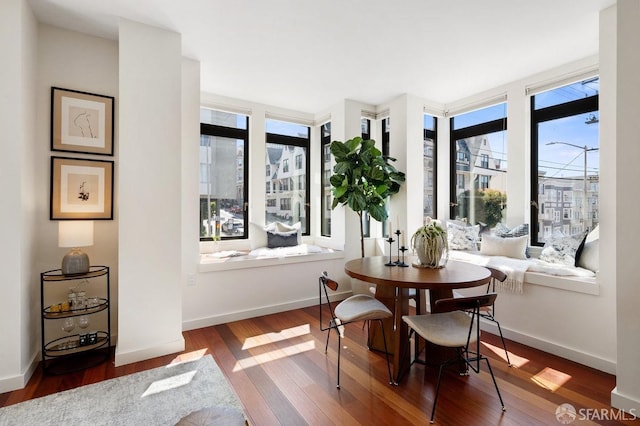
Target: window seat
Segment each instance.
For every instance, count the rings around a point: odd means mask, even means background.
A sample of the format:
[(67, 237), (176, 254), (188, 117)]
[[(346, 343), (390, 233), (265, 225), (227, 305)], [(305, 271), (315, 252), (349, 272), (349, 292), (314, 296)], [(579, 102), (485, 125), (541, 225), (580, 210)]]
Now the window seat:
[(506, 284), (499, 290), (515, 293), (523, 293), (525, 285), (537, 285), (593, 295), (599, 295), (599, 290), (596, 274), (592, 271), (583, 268), (560, 265), (542, 261), (536, 258), (522, 259), (515, 259), (502, 256), (485, 256), (476, 251), (450, 250), (449, 259), (463, 261), (499, 269), (507, 274)]
[(249, 268), (255, 268), (286, 264), (309, 262), (314, 262), (332, 259), (339, 259), (344, 257), (343, 251), (312, 245), (304, 244), (300, 244), (296, 246), (273, 248), (262, 247), (249, 251), (241, 251), (233, 250), (214, 253), (202, 254), (200, 256), (199, 272), (210, 272)]

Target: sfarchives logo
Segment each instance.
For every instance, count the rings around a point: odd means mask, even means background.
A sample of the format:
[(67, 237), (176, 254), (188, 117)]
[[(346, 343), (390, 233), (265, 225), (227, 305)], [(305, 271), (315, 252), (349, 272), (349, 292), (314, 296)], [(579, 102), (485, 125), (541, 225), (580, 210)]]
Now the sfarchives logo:
[(591, 421), (612, 420), (624, 420), (633, 421), (638, 419), (634, 409), (632, 409), (627, 412), (619, 409), (609, 408), (602, 408), (598, 409), (592, 408), (581, 408), (577, 410), (574, 406), (568, 403), (563, 403), (557, 407), (556, 412), (555, 412), (557, 421), (561, 424), (571, 424), (576, 420), (587, 420)]

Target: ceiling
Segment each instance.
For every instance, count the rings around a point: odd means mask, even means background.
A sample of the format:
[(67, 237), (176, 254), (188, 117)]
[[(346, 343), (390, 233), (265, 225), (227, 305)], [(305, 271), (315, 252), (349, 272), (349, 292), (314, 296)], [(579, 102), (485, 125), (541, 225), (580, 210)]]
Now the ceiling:
[(557, 66), (598, 53), (599, 11), (615, 4), (614, 0), (325, 0), (28, 0), (40, 22), (106, 38), (117, 39), (117, 26), (120, 17), (181, 33), (183, 55), (201, 62), (201, 91), (312, 113), (322, 111), (346, 98), (376, 105), (386, 102), (401, 94), (408, 93), (439, 104), (445, 104)]

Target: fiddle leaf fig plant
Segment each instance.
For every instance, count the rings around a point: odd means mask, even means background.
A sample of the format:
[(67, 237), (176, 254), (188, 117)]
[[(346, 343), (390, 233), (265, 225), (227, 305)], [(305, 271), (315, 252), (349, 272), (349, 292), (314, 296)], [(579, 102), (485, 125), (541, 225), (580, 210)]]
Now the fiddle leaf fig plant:
[(364, 258), (364, 233), (362, 219), (363, 214), (367, 212), (374, 219), (381, 222), (385, 221), (388, 217), (385, 204), (388, 197), (399, 192), (401, 185), (405, 180), (405, 174), (397, 170), (389, 161), (397, 161), (393, 157), (383, 156), (380, 150), (376, 148), (374, 140), (364, 140), (360, 137), (355, 137), (345, 142), (333, 141), (330, 146), (330, 150), (335, 159), (336, 163), (333, 169), (334, 174), (330, 178), (333, 197), (332, 209), (339, 205), (346, 205), (358, 215), (360, 224), (361, 248), (361, 254)]

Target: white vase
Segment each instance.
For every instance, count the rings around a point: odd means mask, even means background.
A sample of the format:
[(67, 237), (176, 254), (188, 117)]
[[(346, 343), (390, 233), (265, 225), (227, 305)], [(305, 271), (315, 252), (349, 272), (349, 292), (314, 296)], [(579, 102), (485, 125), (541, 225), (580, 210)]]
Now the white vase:
[(413, 241), (413, 249), (418, 257), (419, 261), (413, 265), (415, 266), (434, 269), (444, 267), (448, 260), (448, 246), (445, 234), (430, 238), (416, 237)]

